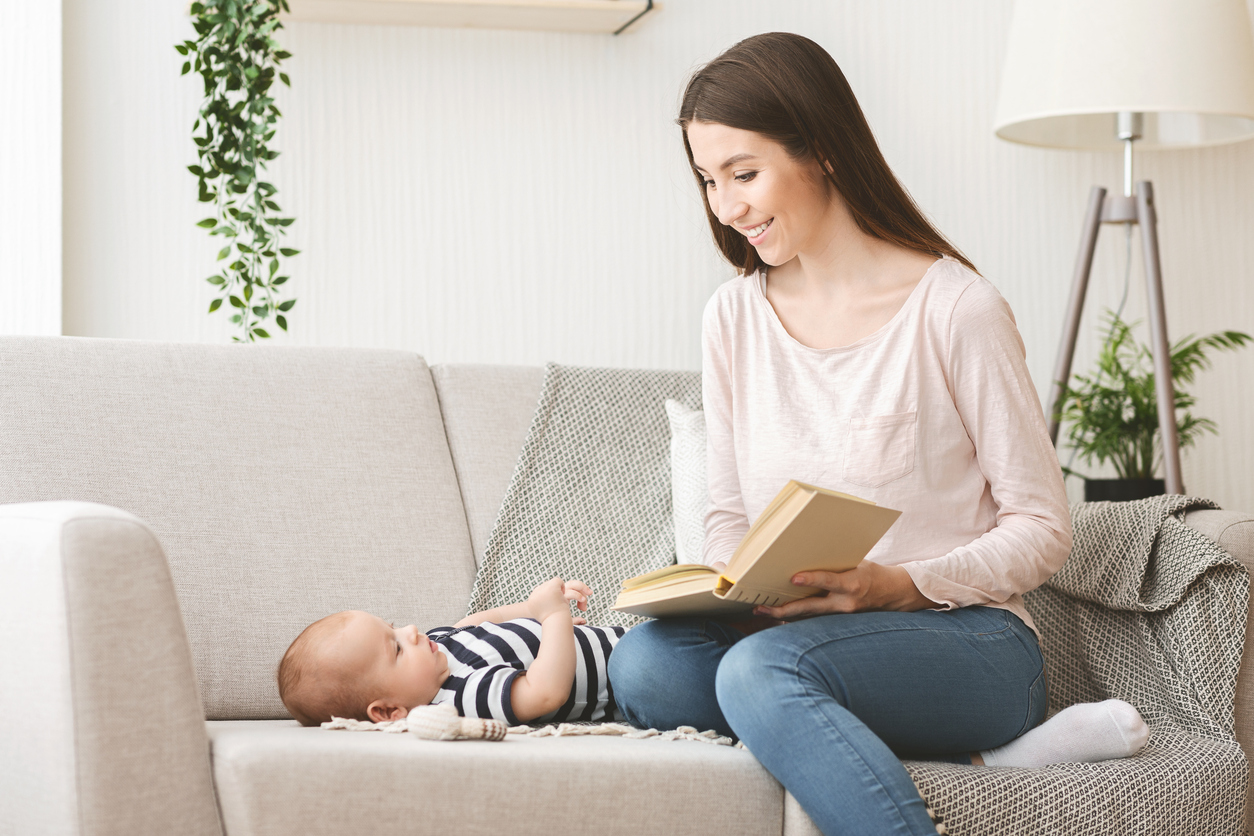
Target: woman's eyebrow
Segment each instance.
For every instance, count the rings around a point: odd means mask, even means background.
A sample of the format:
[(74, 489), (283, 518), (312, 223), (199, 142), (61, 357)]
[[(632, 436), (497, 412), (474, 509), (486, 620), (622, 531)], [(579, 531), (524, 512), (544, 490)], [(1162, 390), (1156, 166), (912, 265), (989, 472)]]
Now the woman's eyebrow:
[[(720, 170), (724, 170), (735, 163), (748, 159), (755, 159), (755, 155), (748, 153), (740, 153), (729, 158), (720, 166)], [(702, 167), (693, 165), (699, 171), (705, 173), (705, 171)]]

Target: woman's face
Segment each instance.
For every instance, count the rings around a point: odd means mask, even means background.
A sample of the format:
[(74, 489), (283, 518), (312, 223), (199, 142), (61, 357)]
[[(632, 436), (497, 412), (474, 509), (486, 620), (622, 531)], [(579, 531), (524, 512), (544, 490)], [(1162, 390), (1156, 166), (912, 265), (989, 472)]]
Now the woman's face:
[(705, 191), (711, 209), (721, 222), (744, 236), (768, 265), (777, 266), (787, 263), (801, 253), (821, 253), (829, 243), (832, 217), (837, 201), (815, 160), (800, 163), (793, 160), (781, 145), (757, 133), (716, 123), (693, 121), (688, 125), (687, 134), (695, 165), (705, 181)]

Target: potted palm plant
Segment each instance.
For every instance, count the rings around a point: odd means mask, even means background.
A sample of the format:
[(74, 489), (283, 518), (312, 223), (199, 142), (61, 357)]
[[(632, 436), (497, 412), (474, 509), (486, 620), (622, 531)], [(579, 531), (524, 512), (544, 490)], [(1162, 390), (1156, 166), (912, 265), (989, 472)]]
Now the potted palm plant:
[[(1155, 477), (1162, 455), (1152, 353), (1149, 348), (1136, 340), (1130, 325), (1108, 310), (1109, 332), (1092, 375), (1074, 375), (1063, 396), (1059, 417), (1070, 424), (1068, 438), (1078, 457), (1088, 465), (1109, 463), (1118, 475), (1118, 479), (1093, 479), (1064, 466), (1064, 473), (1085, 478), (1085, 501), (1137, 499), (1164, 493), (1164, 480)], [(1222, 331), (1202, 337), (1187, 336), (1170, 347), (1170, 365), (1175, 393), (1175, 409), (1180, 450), (1190, 447), (1203, 432), (1217, 433), (1215, 422), (1191, 413), (1196, 400), (1182, 388), (1193, 381), (1197, 371), (1210, 366), (1209, 350), (1234, 350), (1253, 340), (1250, 335), (1236, 331)]]

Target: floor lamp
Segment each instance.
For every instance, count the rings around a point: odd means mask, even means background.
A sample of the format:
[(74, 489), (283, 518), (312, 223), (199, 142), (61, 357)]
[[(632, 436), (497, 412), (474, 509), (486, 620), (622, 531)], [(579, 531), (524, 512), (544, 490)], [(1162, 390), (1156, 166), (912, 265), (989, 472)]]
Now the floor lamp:
[(1018, 143), (1059, 148), (1124, 151), (1124, 194), (1108, 195), (1103, 187), (1094, 187), (1090, 196), (1048, 403), (1049, 436), (1056, 446), (1060, 426), (1057, 417), (1070, 369), (1093, 258), (1101, 223), (1140, 226), (1147, 286), (1147, 304), (1167, 493), (1183, 493), (1153, 191), (1150, 181), (1133, 182), (1133, 148), (1162, 149), (1221, 144), (1254, 137), (1254, 33), (1244, 0), (1016, 0), (995, 123), (996, 136)]

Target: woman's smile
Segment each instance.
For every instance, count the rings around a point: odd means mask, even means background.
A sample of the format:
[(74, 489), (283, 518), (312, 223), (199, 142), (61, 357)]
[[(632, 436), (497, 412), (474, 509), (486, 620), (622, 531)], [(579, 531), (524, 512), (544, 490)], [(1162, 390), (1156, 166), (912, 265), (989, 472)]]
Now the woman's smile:
[(751, 245), (757, 246), (763, 241), (767, 229), (772, 225), (774, 218), (772, 218), (767, 221), (755, 227), (742, 230), (748, 238)]

